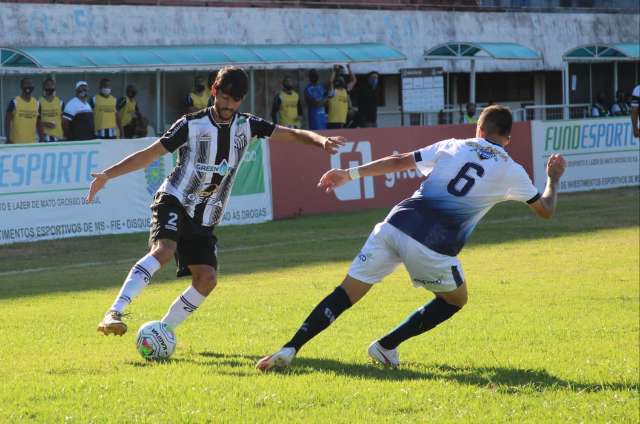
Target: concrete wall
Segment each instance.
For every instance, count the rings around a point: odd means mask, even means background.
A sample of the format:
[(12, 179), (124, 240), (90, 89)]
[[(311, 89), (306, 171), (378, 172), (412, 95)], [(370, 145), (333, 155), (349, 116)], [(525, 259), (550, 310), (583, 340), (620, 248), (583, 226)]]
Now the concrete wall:
[[(138, 6), (43, 5), (0, 4), (0, 46), (105, 46), (138, 45), (239, 44), (383, 42), (400, 50), (408, 57), (408, 61), (380, 65), (362, 64), (354, 67), (354, 72), (365, 72), (374, 68), (384, 73), (396, 73), (399, 68), (425, 66), (423, 50), (450, 41), (509, 41), (523, 44), (542, 53), (543, 62), (479, 61), (477, 71), (561, 70), (561, 56), (567, 49), (583, 44), (599, 42), (629, 42), (639, 39), (640, 15), (572, 13), (489, 13), (430, 11), (398, 11), (291, 9), (166, 7)], [(454, 72), (468, 70), (468, 61), (434, 63)]]

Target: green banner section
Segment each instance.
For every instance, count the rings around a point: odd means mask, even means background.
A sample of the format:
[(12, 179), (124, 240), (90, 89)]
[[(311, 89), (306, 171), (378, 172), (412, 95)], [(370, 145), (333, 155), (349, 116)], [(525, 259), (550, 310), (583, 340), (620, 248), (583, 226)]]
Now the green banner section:
[(231, 195), (233, 196), (255, 194), (260, 193), (264, 193), (265, 189), (263, 162), (263, 140), (257, 140), (250, 143), (248, 147), (242, 162), (238, 171)]

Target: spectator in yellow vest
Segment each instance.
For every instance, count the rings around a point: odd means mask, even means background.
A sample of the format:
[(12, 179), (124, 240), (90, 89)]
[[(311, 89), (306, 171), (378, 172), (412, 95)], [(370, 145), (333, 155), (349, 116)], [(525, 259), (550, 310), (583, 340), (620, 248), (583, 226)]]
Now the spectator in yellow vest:
[(64, 103), (62, 99), (55, 94), (56, 90), (56, 86), (55, 81), (51, 78), (46, 78), (43, 83), (43, 96), (39, 99), (41, 122), (42, 120), (42, 131), (40, 137), (41, 142), (56, 142), (63, 140), (62, 115), (64, 108)]
[(103, 139), (114, 139), (118, 138), (119, 134), (123, 134), (122, 128), (116, 106), (116, 98), (111, 95), (111, 84), (109, 79), (105, 78), (100, 80), (99, 87), (99, 94), (93, 97), (90, 102), (94, 114), (95, 130), (96, 138)]
[(347, 83), (343, 74), (343, 67), (340, 65), (334, 65), (330, 80), (328, 104), (327, 106), (328, 112), (328, 129), (336, 129), (345, 128), (348, 120), (349, 112), (352, 108), (349, 92), (356, 82), (355, 77), (348, 65), (349, 75), (349, 82)]
[(275, 95), (272, 107), (272, 119), (274, 123), (291, 128), (301, 128), (302, 116), (303, 113), (302, 106), (298, 92), (293, 89), (294, 85), (292, 78), (287, 76), (283, 80), (282, 85), (283, 89)]
[(194, 87), (193, 92), (189, 93), (185, 99), (185, 106), (188, 113), (196, 112), (207, 107), (209, 102), (210, 94), (206, 89), (204, 78), (201, 76), (197, 76), (194, 80)]
[(41, 125), (38, 102), (32, 95), (34, 84), (32, 78), (23, 78), (21, 81), (21, 95), (16, 97), (11, 100), (7, 108), (5, 119), (5, 126), (7, 133), (6, 144), (16, 144), (35, 143), (37, 140), (37, 136), (41, 131)]
[(467, 123), (476, 124), (478, 120), (475, 116), (476, 112), (476, 104), (474, 103), (467, 103), (466, 106), (466, 111), (463, 117), (462, 123)]
[(128, 138), (135, 138), (137, 122), (141, 117), (141, 115), (135, 98), (137, 94), (137, 88), (133, 85), (128, 85), (126, 88), (126, 96), (120, 98), (117, 103), (116, 107), (122, 130), (121, 137)]

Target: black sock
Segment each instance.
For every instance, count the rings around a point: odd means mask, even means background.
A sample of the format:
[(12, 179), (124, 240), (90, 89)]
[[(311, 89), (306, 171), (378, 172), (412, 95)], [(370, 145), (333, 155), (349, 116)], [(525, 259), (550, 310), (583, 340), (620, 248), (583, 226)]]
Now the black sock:
[(303, 345), (329, 326), (343, 312), (352, 306), (350, 299), (342, 287), (336, 287), (336, 289), (316, 306), (290, 341), (283, 346), (286, 347), (294, 347), (298, 353)]
[(401, 324), (392, 331), (379, 340), (380, 345), (386, 349), (395, 349), (401, 342), (430, 330), (442, 322), (448, 319), (462, 308), (450, 304), (437, 297), (413, 313)]

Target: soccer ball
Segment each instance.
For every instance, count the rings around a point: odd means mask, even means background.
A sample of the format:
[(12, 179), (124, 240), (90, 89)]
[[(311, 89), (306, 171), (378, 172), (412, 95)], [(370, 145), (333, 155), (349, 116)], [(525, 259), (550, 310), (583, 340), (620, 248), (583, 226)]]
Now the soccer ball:
[(161, 360), (168, 359), (174, 352), (176, 345), (176, 336), (172, 329), (166, 324), (160, 321), (151, 321), (142, 325), (139, 330), (136, 337), (136, 346), (138, 351), (142, 357), (148, 360)]

